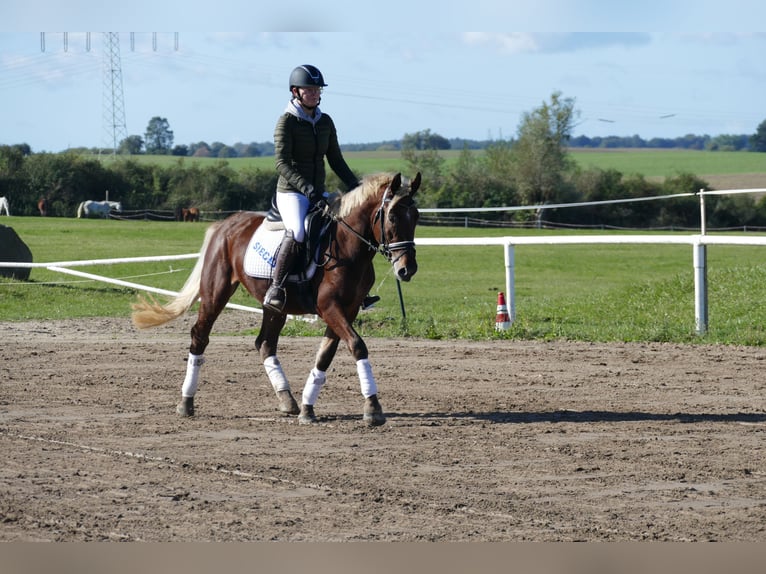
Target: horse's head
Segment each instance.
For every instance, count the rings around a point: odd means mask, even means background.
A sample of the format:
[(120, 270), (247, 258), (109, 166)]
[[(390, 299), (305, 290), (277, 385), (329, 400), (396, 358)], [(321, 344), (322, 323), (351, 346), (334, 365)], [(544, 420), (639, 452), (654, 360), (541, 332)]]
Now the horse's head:
[(373, 233), (379, 244), (379, 249), (391, 263), (398, 280), (409, 281), (417, 271), (414, 236), (419, 217), (419, 212), (413, 198), (421, 184), (421, 175), (419, 171), (413, 180), (407, 182), (398, 172), (387, 184), (382, 184), (380, 205), (373, 218)]
[(373, 250), (382, 253), (391, 263), (398, 278), (404, 281), (409, 281), (417, 270), (415, 254), (414, 232), (419, 218), (419, 214), (413, 198), (421, 183), (421, 174), (419, 172), (411, 182), (403, 179), (400, 173), (394, 174), (378, 174), (365, 177), (358, 187), (331, 203), (334, 215), (352, 234), (357, 236)]
[(109, 202), (110, 208), (119, 213), (120, 212), (122, 212), (122, 206), (121, 202)]

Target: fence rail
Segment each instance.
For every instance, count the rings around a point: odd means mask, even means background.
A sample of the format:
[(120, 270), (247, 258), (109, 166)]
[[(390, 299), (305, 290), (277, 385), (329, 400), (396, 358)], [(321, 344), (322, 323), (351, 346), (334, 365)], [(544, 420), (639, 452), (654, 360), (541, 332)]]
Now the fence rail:
[[(700, 190), (697, 194), (678, 194), (653, 198), (640, 198), (641, 201), (683, 196), (698, 196), (700, 200), (700, 214), (701, 220), (700, 233), (688, 235), (545, 236), (541, 237), (516, 236), (463, 238), (416, 238), (416, 246), (485, 246), (498, 245), (504, 248), (505, 280), (510, 319), (514, 321), (516, 314), (515, 291), (515, 245), (631, 244), (688, 244), (693, 250), (694, 289), (695, 293), (695, 323), (698, 334), (703, 334), (708, 329), (707, 245), (766, 246), (766, 236), (711, 236), (706, 234), (704, 199), (706, 195), (718, 195), (766, 192), (764, 188), (754, 189), (721, 190), (711, 191)], [(69, 267), (150, 261), (165, 261), (196, 258), (198, 253), (178, 255), (41, 263), (0, 262), (0, 267), (43, 267), (53, 271), (71, 274), (109, 283), (172, 296), (176, 293), (107, 277), (71, 270)], [(527, 206), (512, 208), (484, 208), (477, 211), (490, 211), (568, 207), (606, 203), (628, 202), (632, 200), (612, 200), (604, 202), (592, 202), (551, 206)], [(443, 212), (476, 211), (469, 209), (423, 209), (425, 213)], [(257, 312), (261, 309), (232, 304), (228, 305), (233, 308)]]

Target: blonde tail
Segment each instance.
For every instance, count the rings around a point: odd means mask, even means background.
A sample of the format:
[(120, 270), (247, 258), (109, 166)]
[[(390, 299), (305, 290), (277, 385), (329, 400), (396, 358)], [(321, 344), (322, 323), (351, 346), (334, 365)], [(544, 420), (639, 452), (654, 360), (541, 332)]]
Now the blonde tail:
[(196, 264), (180, 292), (169, 303), (162, 305), (153, 297), (149, 295), (150, 301), (139, 295), (138, 302), (132, 304), (132, 321), (135, 327), (142, 329), (158, 326), (176, 319), (188, 311), (198, 298), (201, 276), (204, 263), (204, 257), (206, 250), (217, 224), (213, 224), (208, 229)]

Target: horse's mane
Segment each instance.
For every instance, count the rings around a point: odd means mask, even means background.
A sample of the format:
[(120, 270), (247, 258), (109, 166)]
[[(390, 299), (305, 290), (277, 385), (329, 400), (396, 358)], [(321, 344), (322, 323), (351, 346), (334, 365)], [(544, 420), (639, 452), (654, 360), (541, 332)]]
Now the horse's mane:
[[(359, 186), (342, 195), (335, 208), (339, 217), (345, 217), (371, 197), (376, 195), (383, 184), (391, 181), (395, 174), (391, 173), (378, 173), (365, 176)], [(397, 195), (406, 192), (410, 186), (403, 181), (403, 185)]]

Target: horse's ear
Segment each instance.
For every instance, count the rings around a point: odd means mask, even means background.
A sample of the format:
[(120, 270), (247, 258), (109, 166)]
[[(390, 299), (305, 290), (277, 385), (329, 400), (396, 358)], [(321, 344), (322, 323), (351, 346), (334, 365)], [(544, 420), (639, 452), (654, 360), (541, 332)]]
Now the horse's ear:
[(421, 183), (421, 173), (419, 172), (418, 171), (415, 177), (410, 184), (410, 195), (414, 195), (419, 188)]
[(388, 187), (391, 192), (392, 196), (401, 188), (401, 184), (402, 178), (401, 173), (396, 173), (392, 179)]

